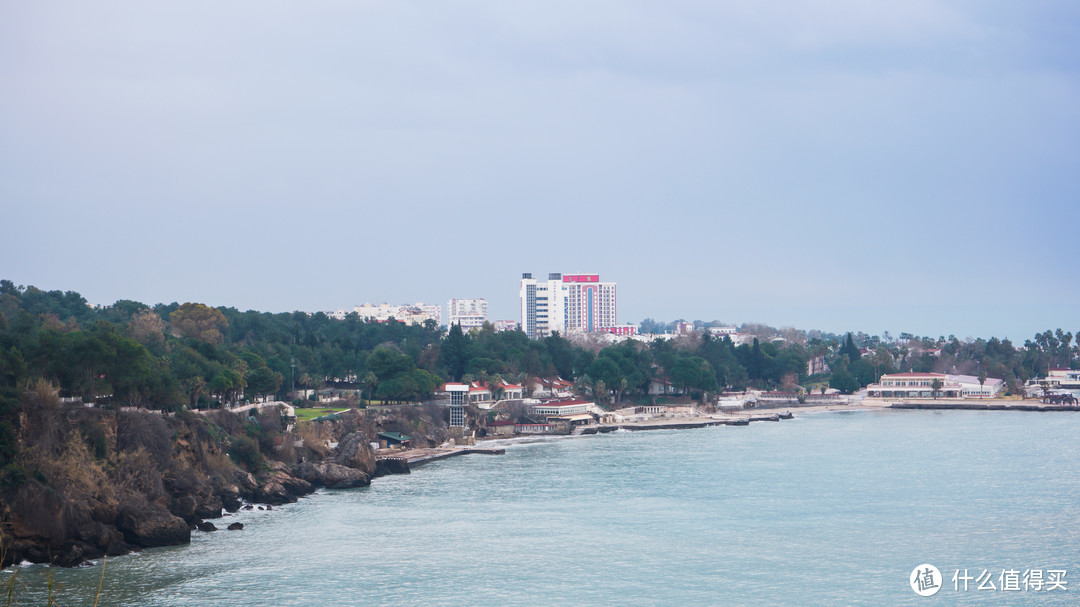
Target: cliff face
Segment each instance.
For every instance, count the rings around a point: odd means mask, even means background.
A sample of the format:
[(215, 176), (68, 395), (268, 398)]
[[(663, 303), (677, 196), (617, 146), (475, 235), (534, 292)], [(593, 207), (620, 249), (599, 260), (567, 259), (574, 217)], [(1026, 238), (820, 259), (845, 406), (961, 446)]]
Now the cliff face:
[(236, 512), (246, 500), (276, 505), (291, 502), (320, 486), (339, 488), (366, 486), (377, 470), (370, 444), (378, 431), (426, 427), (419, 440), (437, 439), (440, 419), (422, 413), (378, 417), (351, 410), (328, 422), (302, 425), (299, 431), (292, 429), (275, 412), (249, 419), (224, 411), (203, 416), (184, 411), (172, 417), (149, 411), (113, 411), (59, 403), (54, 394), (29, 392), (25, 397), (17, 418), (18, 447), (13, 458), (0, 464), (0, 540), (3, 544), (5, 564), (26, 560), (71, 566), (105, 555), (116, 555), (146, 547), (189, 543), (191, 530), (206, 519), (220, 518), (223, 511)]

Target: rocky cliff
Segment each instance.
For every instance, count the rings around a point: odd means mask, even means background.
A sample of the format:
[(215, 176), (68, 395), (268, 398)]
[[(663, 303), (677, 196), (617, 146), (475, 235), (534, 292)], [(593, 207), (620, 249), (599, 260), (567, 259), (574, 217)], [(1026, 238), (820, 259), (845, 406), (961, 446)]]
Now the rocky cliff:
[(401, 431), (415, 435), (419, 444), (445, 440), (446, 426), (439, 411), (407, 407), (392, 413), (349, 411), (329, 421), (301, 424), (298, 430), (275, 411), (248, 418), (222, 411), (203, 415), (183, 412), (171, 416), (144, 410), (105, 410), (60, 403), (53, 394), (29, 392), (24, 399), (17, 420), (18, 447), (11, 461), (4, 462), (0, 482), (0, 534), (5, 564), (26, 560), (71, 566), (105, 555), (116, 555), (143, 548), (188, 543), (191, 531), (206, 521), (240, 509), (245, 501), (276, 505), (292, 502), (318, 487), (347, 488), (367, 486), (378, 473), (403, 473), (399, 467), (378, 466), (370, 445), (379, 431)]

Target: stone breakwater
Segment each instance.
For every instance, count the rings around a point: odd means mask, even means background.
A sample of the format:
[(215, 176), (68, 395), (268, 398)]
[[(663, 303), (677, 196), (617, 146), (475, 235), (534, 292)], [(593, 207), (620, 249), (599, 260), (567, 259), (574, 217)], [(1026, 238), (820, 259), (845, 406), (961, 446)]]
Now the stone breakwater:
[(780, 413), (735, 417), (728, 419), (708, 418), (688, 420), (603, 424), (584, 428), (581, 434), (593, 434), (613, 432), (618, 430), (637, 431), (674, 429), (690, 429), (724, 425), (733, 426), (745, 426), (753, 422), (789, 420), (793, 418), (793, 414), (789, 411)]
[(1022, 411), (1045, 412), (1080, 412), (1080, 407), (1075, 406), (1057, 405), (1012, 403), (966, 402), (900, 402), (891, 404), (888, 408), (897, 409), (938, 410), (971, 410), (994, 411)]

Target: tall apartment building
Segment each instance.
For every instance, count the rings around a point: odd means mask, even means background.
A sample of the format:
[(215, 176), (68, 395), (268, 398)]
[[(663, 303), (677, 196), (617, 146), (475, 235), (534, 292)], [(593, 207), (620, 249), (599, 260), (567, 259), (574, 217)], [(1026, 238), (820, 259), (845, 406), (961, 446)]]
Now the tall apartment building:
[(616, 284), (612, 282), (601, 282), (597, 274), (572, 274), (550, 273), (546, 282), (534, 279), (531, 273), (523, 273), (519, 295), (521, 302), (521, 328), (532, 339), (543, 338), (556, 331), (563, 333), (574, 331), (592, 332), (605, 330), (616, 325)]
[(488, 305), (485, 299), (481, 298), (475, 299), (459, 299), (455, 298), (448, 301), (448, 325), (459, 324), (464, 331), (473, 328), (480, 328), (488, 319)]

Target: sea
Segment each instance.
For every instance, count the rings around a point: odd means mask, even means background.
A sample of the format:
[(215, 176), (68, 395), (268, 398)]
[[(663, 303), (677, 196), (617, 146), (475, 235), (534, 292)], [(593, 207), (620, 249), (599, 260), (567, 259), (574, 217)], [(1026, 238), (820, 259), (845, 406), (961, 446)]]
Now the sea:
[(162, 606), (251, 605), (683, 605), (1078, 605), (1080, 595), (1080, 413), (860, 410), (796, 415), (795, 419), (731, 427), (615, 433), (592, 436), (503, 441), (505, 455), (464, 455), (416, 467), (411, 474), (379, 478), (368, 488), (323, 491), (269, 511), (244, 511), (214, 522), (220, 527), (242, 521), (243, 531), (193, 532), (191, 544), (109, 559), (78, 569), (51, 569), (40, 565), (15, 567), (18, 604), (44, 604), (50, 582), (58, 605), (93, 605), (101, 583), (99, 605)]

